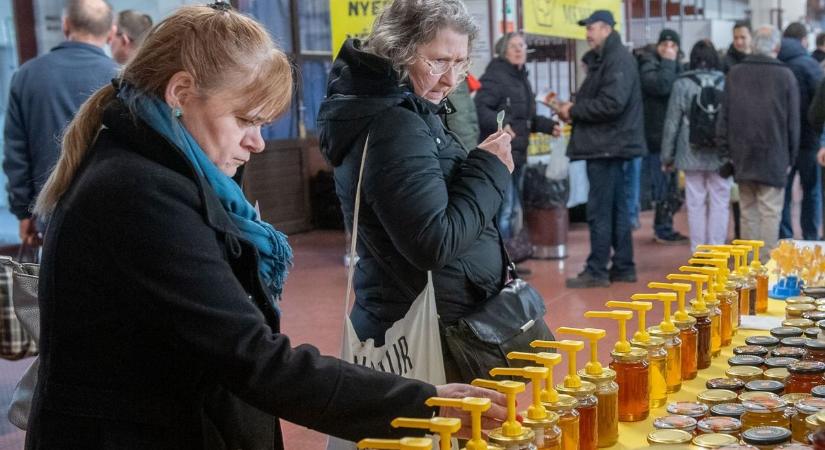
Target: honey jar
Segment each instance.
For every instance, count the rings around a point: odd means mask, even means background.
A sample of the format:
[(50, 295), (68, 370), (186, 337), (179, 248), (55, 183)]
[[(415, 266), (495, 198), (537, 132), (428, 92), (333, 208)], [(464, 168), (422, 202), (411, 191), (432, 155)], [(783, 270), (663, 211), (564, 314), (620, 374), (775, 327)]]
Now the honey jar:
[(698, 421), (708, 416), (709, 408), (706, 404), (699, 402), (673, 402), (667, 405), (666, 409), (669, 414), (678, 415), (684, 415), (695, 419)]
[(657, 429), (675, 429), (685, 431), (691, 433), (695, 432), (697, 425), (697, 420), (691, 417), (680, 415), (669, 415), (654, 419), (653, 426)]
[(785, 306), (785, 310), (786, 318), (802, 318), (803, 313), (811, 311), (816, 311), (817, 307), (812, 304), (790, 304)]
[(759, 336), (750, 336), (745, 339), (745, 345), (755, 345), (762, 346), (770, 350), (778, 346), (780, 341), (780, 340), (772, 336), (766, 336), (763, 335)]
[(737, 437), (739, 436), (741, 429), (741, 422), (739, 419), (723, 416), (715, 416), (706, 418), (698, 422), (697, 427), (700, 433), (706, 434), (711, 433), (722, 433)]
[(753, 445), (762, 450), (773, 450), (777, 446), (789, 442), (791, 438), (791, 431), (785, 428), (774, 426), (766, 426), (764, 427), (756, 427), (748, 430), (742, 433), (742, 440), (747, 444)]
[(765, 370), (763, 374), (765, 380), (770, 380), (779, 381), (784, 383), (789, 375), (787, 368), (782, 367), (780, 368), (774, 368)]
[[(802, 317), (798, 318), (786, 319), (781, 322), (782, 327), (794, 327), (799, 328), (803, 330), (807, 328), (815, 326), (815, 321), (808, 318)], [(810, 311), (806, 314), (814, 313), (821, 314), (825, 314), (817, 311)]]
[[(733, 355), (751, 355), (759, 357), (764, 358), (768, 356), (769, 351), (766, 347), (759, 345), (745, 345), (741, 346), (733, 347)], [(820, 331), (817, 329), (817, 333)]]
[(755, 380), (746, 383), (745, 388), (746, 391), (752, 391), (767, 392), (772, 393), (778, 395), (782, 395), (785, 389), (785, 385), (781, 382), (772, 380)]
[(780, 340), (780, 341), (787, 337), (800, 337), (803, 335), (803, 331), (801, 328), (793, 327), (786, 327), (777, 327), (770, 330), (770, 335)]
[(719, 416), (730, 417), (740, 419), (745, 410), (743, 406), (739, 403), (723, 403), (725, 404), (714, 405), (710, 411), (712, 416)]
[[(771, 351), (771, 358), (792, 358), (798, 360), (802, 360), (805, 356), (807, 352), (803, 347), (797, 347), (788, 346), (777, 348)], [(789, 339), (800, 339), (798, 338), (786, 338)], [(802, 344), (804, 347), (804, 342)]]
[(709, 434), (702, 434), (694, 438), (692, 442), (693, 445), (700, 448), (715, 449), (729, 445), (735, 444), (739, 442), (738, 438), (728, 434), (716, 433), (711, 433)]
[(740, 379), (736, 378), (714, 378), (706, 381), (706, 389), (720, 389), (732, 391), (738, 394), (744, 390), (745, 382)]
[(738, 398), (738, 394), (734, 391), (722, 389), (708, 389), (698, 394), (697, 399), (701, 402), (711, 407), (715, 405), (732, 402)]
[(780, 340), (780, 348), (789, 347), (804, 348), (807, 340), (803, 335), (799, 337), (792, 337), (784, 338)]
[(764, 359), (758, 356), (750, 355), (736, 355), (729, 358), (728, 361), (729, 366), (748, 366), (761, 367), (764, 363)]
[(752, 428), (767, 426), (774, 426), (790, 428), (790, 423), (788, 418), (785, 414), (787, 406), (785, 402), (780, 399), (760, 398), (743, 402), (745, 411), (741, 417), (742, 430), (746, 431)]
[(741, 380), (746, 383), (750, 381), (762, 379), (763, 377), (763, 370), (759, 368), (751, 366), (735, 366), (727, 369), (725, 373), (728, 378), (736, 378)]
[(796, 358), (784, 357), (770, 357), (765, 360), (765, 365), (766, 369), (782, 367), (785, 368), (791, 364), (798, 361)]
[(813, 388), (824, 383), (825, 379), (822, 374), (825, 374), (825, 363), (818, 361), (799, 361), (788, 366), (788, 370), (790, 374), (786, 381), (785, 390), (788, 393), (800, 392), (801, 393), (810, 393)]
[(652, 446), (659, 445), (674, 445), (687, 444), (691, 442), (693, 437), (692, 434), (681, 430), (669, 429), (663, 429), (659, 430), (656, 430), (648, 434), (647, 439), (648, 443)]

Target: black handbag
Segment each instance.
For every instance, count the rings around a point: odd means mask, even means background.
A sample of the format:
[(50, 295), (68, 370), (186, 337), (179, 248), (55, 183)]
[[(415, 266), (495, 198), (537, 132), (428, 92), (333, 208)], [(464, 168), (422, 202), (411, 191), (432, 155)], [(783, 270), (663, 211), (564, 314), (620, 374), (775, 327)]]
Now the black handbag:
[(528, 361), (512, 360), (507, 359), (507, 354), (514, 351), (529, 352), (536, 351), (529, 344), (535, 340), (556, 340), (543, 318), (546, 310), (542, 296), (530, 284), (516, 276), (515, 265), (511, 261), (506, 250), (502, 244), (502, 251), (505, 263), (505, 285), (499, 293), (489, 298), (474, 312), (458, 320), (456, 324), (443, 328), (443, 340), (457, 365), (463, 380), (468, 382), (476, 378), (490, 378), (489, 370), (498, 367), (523, 367), (532, 363)]

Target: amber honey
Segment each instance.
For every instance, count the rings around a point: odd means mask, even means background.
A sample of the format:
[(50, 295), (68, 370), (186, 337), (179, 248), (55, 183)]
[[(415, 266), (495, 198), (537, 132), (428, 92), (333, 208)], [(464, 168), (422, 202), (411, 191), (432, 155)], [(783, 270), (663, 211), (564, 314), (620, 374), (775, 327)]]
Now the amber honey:
[(791, 419), (791, 428), (794, 440), (798, 442), (805, 442), (806, 436), (810, 431), (807, 426), (806, 419), (810, 416), (817, 413), (825, 408), (825, 399), (812, 397), (809, 397), (796, 403), (795, 408), (797, 412)]
[(722, 322), (721, 317), (721, 312), (718, 302), (708, 302), (707, 305), (710, 312), (709, 317), (711, 321), (711, 356), (716, 357), (720, 355), (722, 343), (722, 335), (721, 326)]
[(561, 450), (578, 450), (580, 422), (579, 412), (577, 410), (578, 402), (575, 397), (567, 395), (559, 395), (558, 401), (551, 403), (544, 403), (545, 408), (546, 407), (559, 415), (558, 425), (562, 433)]
[(732, 313), (732, 301), (731, 297), (723, 293), (719, 293), (719, 302), (718, 306), (720, 311), (720, 345), (723, 347), (729, 346), (732, 341), (733, 332)]
[(648, 387), (649, 379), (649, 365), (646, 359), (647, 352), (640, 349), (633, 349), (629, 352), (624, 353), (614, 352), (610, 355), (614, 358), (609, 365), (616, 373), (616, 382), (619, 386), (618, 397), (618, 420), (622, 422), (632, 422), (644, 420), (648, 417), (650, 409), (650, 399)]
[(696, 318), (690, 317), (685, 321), (674, 321), (674, 323), (679, 329), (679, 336), (681, 343), (681, 361), (682, 380), (690, 380), (695, 379), (698, 373), (697, 360), (697, 346), (698, 332), (696, 328)]
[(610, 447), (618, 442), (618, 396), (619, 386), (615, 381), (616, 373), (610, 369), (604, 369), (602, 374), (597, 376), (593, 375), (587, 375), (583, 370), (579, 372), (580, 376), (585, 380), (596, 385), (596, 389), (595, 394), (598, 401), (597, 420), (598, 430), (597, 435), (599, 448)]
[(786, 403), (780, 399), (762, 397), (743, 402), (745, 411), (741, 417), (742, 427), (743, 432), (755, 427), (768, 426), (775, 426), (790, 429), (790, 423), (789, 418), (785, 415)]
[(559, 417), (557, 413), (549, 411), (546, 418), (541, 420), (532, 420), (526, 417), (523, 420), (523, 424), (533, 430), (535, 437), (533, 442), (535, 445), (536, 450), (562, 450), (562, 445), (561, 430), (558, 425)]
[(666, 352), (666, 393), (670, 394), (680, 391), (682, 383), (682, 343), (678, 336), (680, 331), (676, 330), (669, 332), (663, 331), (658, 327), (651, 327), (650, 330), (651, 335), (663, 339), (665, 343), (664, 348)]
[(652, 337), (648, 342), (644, 342), (632, 341), (632, 345), (646, 350), (649, 367), (649, 392), (650, 408), (656, 408), (663, 406), (667, 403), (667, 353), (664, 347), (664, 340), (660, 338)]
[(790, 374), (785, 382), (785, 393), (810, 393), (813, 388), (824, 383), (823, 374), (825, 374), (825, 363), (818, 361), (800, 361), (792, 364), (787, 367)]
[(697, 367), (699, 370), (708, 368), (711, 364), (712, 353), (711, 344), (711, 330), (712, 322), (707, 311), (703, 312), (694, 311), (690, 313), (696, 320), (697, 338)]
[(756, 284), (756, 298), (755, 307), (757, 313), (763, 313), (767, 311), (768, 305), (768, 278), (767, 269), (763, 267), (762, 269), (755, 274)]

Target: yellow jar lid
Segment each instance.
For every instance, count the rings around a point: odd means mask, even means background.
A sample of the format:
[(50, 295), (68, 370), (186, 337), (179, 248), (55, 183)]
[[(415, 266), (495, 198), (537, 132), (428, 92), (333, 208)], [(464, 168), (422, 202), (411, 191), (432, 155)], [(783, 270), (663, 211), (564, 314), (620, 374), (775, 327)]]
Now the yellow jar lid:
[(725, 373), (730, 378), (739, 378), (748, 381), (761, 377), (763, 373), (762, 369), (754, 366), (734, 366), (727, 369)]
[(735, 437), (727, 434), (717, 433), (710, 433), (697, 436), (691, 442), (698, 447), (715, 449), (727, 445), (736, 444), (740, 441)]
[(818, 308), (812, 304), (790, 304), (785, 307), (786, 316), (791, 317), (800, 317), (803, 312), (812, 311), (816, 310)]
[(808, 393), (790, 393), (781, 396), (780, 398), (784, 401), (789, 405), (793, 406), (799, 401), (812, 396)]
[(825, 306), (825, 298), (814, 299), (814, 304), (817, 306)]
[(631, 340), (631, 344), (632, 346), (648, 350), (655, 350), (664, 347), (665, 343), (665, 339), (658, 337), (650, 337), (647, 342), (642, 342), (635, 340)]
[(821, 426), (825, 425), (825, 411), (821, 411), (813, 415), (815, 417), (819, 424)]
[(542, 429), (552, 427), (557, 425), (559, 420), (559, 415), (555, 412), (547, 411), (545, 418), (541, 419), (529, 419), (527, 415), (527, 410), (520, 413), (523, 418), (522, 424), (529, 427), (532, 429)]
[(673, 320), (674, 325), (681, 329), (685, 329), (695, 325), (697, 321), (696, 322), (696, 318), (688, 315), (686, 320)]
[(783, 382), (790, 374), (786, 367), (781, 367), (779, 368), (773, 368), (765, 370), (763, 374), (764, 378), (769, 380), (773, 380)]
[(559, 394), (557, 402), (542, 402), (545, 407), (555, 411), (572, 409), (578, 406), (578, 400), (574, 397), (569, 395)]
[(800, 295), (801, 296), (791, 296), (786, 298), (785, 301), (787, 305), (798, 304), (814, 304), (815, 300), (813, 297)]
[(744, 392), (738, 396), (740, 403), (766, 398), (778, 401), (782, 398), (776, 394), (768, 392), (760, 391), (751, 391), (747, 392)]
[(791, 319), (786, 319), (780, 324), (784, 327), (797, 327), (803, 329), (809, 328), (814, 326), (815, 322), (812, 320), (804, 318), (793, 318)]
[(590, 382), (582, 381), (580, 386), (576, 387), (567, 387), (562, 384), (556, 385), (556, 389), (560, 394), (564, 394), (572, 396), (579, 398), (588, 396), (594, 394), (596, 390), (596, 385)]
[(805, 420), (806, 425), (807, 429), (813, 431), (818, 429), (822, 427), (822, 426), (817, 419), (816, 414), (813, 414), (806, 417)]
[(599, 385), (603, 383), (615, 380), (617, 374), (613, 369), (603, 368), (602, 373), (598, 375), (588, 374), (585, 369), (579, 369), (578, 374), (582, 380)]
[(647, 441), (652, 444), (686, 444), (691, 442), (692, 438), (692, 434), (682, 430), (670, 429), (659, 429), (661, 430), (656, 430), (648, 434)]
[(648, 353), (647, 351), (639, 348), (633, 348), (628, 352), (617, 352), (615, 351), (611, 352), (611, 356), (618, 362), (638, 362), (643, 360), (647, 357)]
[(653, 336), (666, 339), (671, 338), (677, 337), (680, 333), (678, 329), (675, 329), (671, 331), (666, 331), (662, 330), (659, 326), (652, 326), (648, 328), (648, 332)]
[(737, 399), (737, 394), (733, 391), (722, 389), (708, 389), (698, 394), (697, 399), (701, 402), (708, 404), (713, 404), (726, 403), (734, 401)]

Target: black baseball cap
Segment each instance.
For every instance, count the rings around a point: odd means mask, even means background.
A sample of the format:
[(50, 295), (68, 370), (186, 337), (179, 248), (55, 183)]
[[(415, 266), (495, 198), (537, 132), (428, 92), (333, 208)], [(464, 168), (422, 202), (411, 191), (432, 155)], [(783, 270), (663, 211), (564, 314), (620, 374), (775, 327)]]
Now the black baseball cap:
[(579, 21), (578, 24), (581, 26), (586, 26), (599, 21), (604, 22), (611, 26), (614, 26), (616, 22), (615, 21), (613, 15), (610, 11), (606, 10), (596, 10), (587, 18)]

